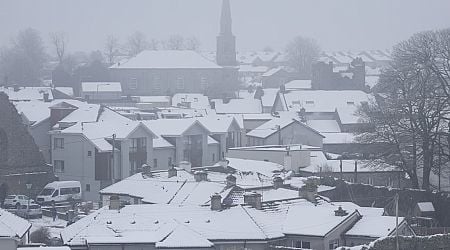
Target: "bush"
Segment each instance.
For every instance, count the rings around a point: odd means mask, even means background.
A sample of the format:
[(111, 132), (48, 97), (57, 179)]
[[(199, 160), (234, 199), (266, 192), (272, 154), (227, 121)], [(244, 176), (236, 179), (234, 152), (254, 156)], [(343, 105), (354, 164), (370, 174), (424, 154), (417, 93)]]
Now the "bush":
[(50, 233), (48, 229), (49, 228), (42, 227), (38, 229), (30, 234), (30, 241), (33, 243), (41, 243), (46, 245), (50, 245), (51, 239)]

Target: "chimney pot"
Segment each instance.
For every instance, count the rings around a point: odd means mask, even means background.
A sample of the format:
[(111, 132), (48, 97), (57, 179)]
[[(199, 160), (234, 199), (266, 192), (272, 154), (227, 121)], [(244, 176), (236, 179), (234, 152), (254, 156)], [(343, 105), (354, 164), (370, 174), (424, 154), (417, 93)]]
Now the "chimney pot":
[(333, 211), (335, 212), (335, 216), (342, 216), (340, 217), (348, 215), (348, 212), (345, 210), (341, 208), (343, 207), (339, 206), (337, 210)]
[(275, 189), (281, 188), (284, 184), (284, 180), (279, 176), (275, 176), (273, 179), (273, 184)]

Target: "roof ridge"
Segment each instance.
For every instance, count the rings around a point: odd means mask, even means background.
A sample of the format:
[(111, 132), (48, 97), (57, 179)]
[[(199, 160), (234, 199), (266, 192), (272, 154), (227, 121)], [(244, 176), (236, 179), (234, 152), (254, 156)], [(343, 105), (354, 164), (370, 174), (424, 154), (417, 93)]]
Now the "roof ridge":
[(252, 221), (258, 228), (265, 237), (266, 239), (270, 237), (265, 233), (263, 229), (257, 222), (250, 214), (242, 205), (239, 206), (242, 208)]

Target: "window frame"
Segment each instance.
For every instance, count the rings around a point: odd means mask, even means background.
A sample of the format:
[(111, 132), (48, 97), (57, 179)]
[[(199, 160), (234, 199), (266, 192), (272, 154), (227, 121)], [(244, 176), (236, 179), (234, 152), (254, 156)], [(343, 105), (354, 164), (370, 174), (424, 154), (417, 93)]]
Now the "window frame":
[[(65, 171), (65, 164), (64, 160), (54, 160), (53, 163), (53, 171), (56, 173), (64, 173)], [(57, 164), (58, 163), (60, 164)]]
[(138, 89), (138, 82), (137, 78), (130, 78), (129, 82), (128, 83), (128, 88), (132, 90), (134, 90)]
[(180, 77), (182, 76), (178, 77), (177, 77), (175, 82), (176, 84), (176, 89), (179, 90), (184, 90), (185, 88), (185, 84), (184, 77)]
[(64, 138), (58, 137), (54, 137), (53, 140), (54, 138), (53, 143), (53, 149), (64, 149)]

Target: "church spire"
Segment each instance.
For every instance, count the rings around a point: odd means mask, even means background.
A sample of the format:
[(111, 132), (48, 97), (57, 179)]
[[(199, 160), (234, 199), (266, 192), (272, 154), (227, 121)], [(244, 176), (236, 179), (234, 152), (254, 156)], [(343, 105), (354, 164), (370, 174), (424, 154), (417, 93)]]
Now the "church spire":
[(235, 38), (232, 33), (232, 20), (231, 15), (230, 0), (222, 0), (222, 6), (220, 24), (220, 32), (217, 38), (217, 43), (216, 60), (218, 65), (223, 66), (236, 66), (236, 55), (235, 42)]
[(223, 0), (222, 4), (222, 8), (220, 24), (220, 33), (221, 35), (230, 34), (231, 36), (232, 32), (232, 24), (231, 13), (230, 4), (229, 0)]

